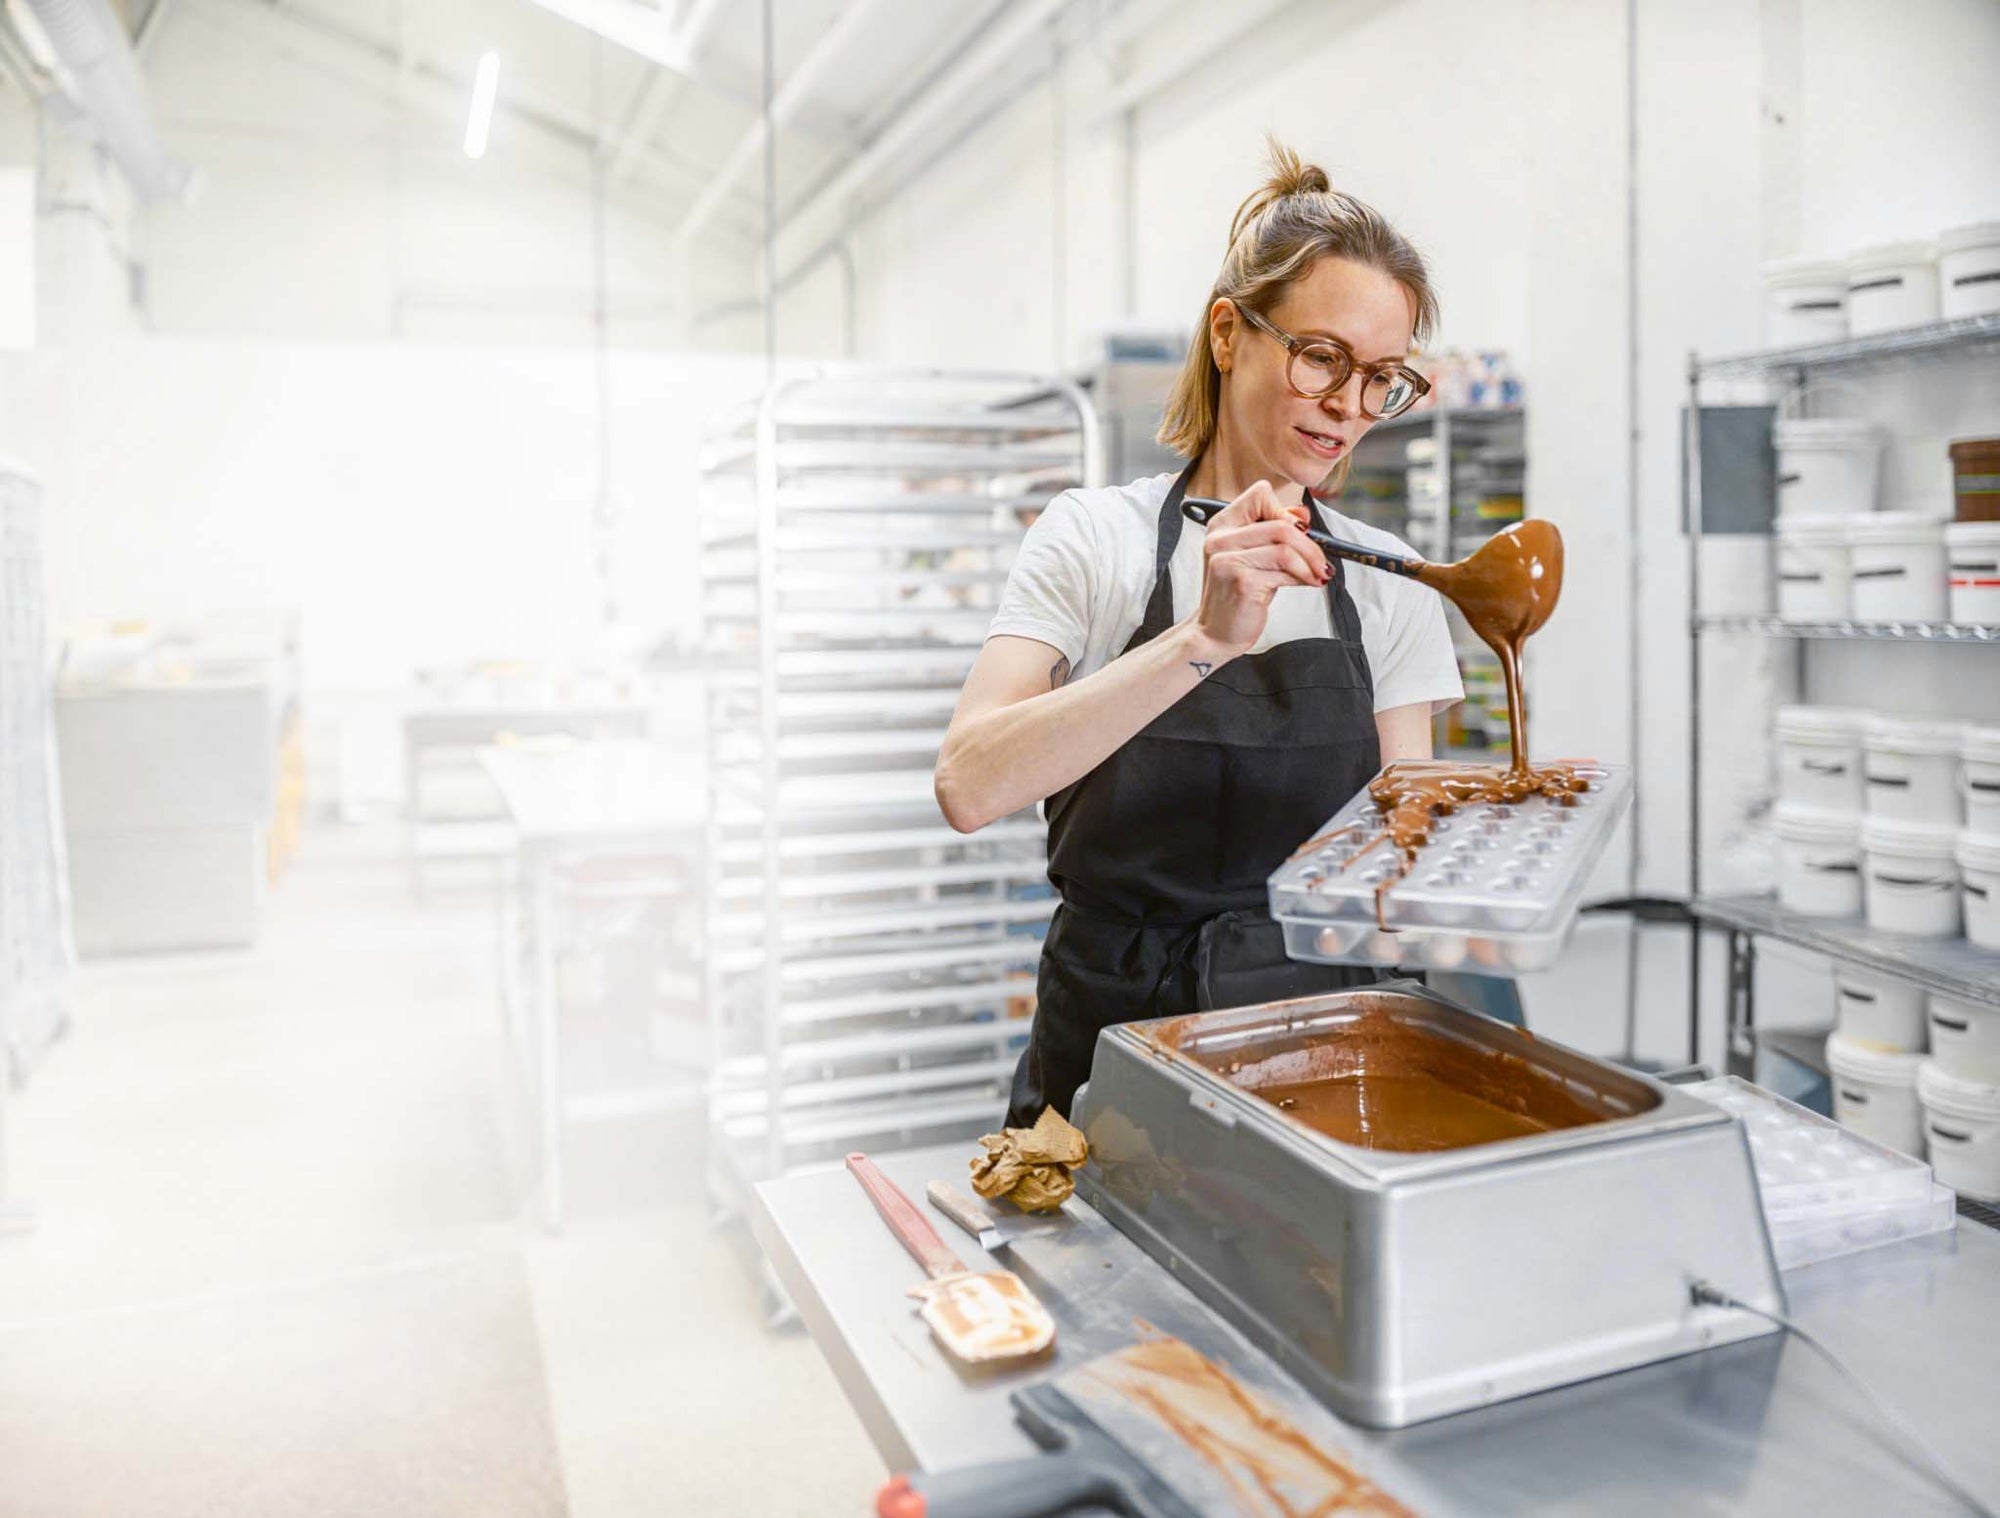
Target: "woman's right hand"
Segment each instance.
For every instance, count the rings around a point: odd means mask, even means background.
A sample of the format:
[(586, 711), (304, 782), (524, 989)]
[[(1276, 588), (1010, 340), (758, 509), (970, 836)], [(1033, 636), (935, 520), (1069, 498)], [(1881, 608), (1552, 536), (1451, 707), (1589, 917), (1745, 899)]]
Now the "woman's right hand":
[(1209, 521), (1203, 546), (1203, 577), (1195, 630), (1233, 656), (1247, 652), (1264, 633), (1271, 601), (1278, 589), (1289, 585), (1324, 586), (1334, 573), (1323, 552), (1303, 532), (1310, 517), (1305, 505), (1284, 506), (1270, 484), (1259, 480)]

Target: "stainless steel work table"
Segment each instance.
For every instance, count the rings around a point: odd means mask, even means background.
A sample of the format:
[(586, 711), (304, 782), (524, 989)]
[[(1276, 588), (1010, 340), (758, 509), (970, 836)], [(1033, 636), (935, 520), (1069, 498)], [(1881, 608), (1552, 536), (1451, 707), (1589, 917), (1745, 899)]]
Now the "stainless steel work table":
[[(1142, 1251), (1075, 1199), (1076, 1227), (1020, 1243), (994, 1263), (1017, 1270), (1050, 1308), (1060, 1328), (1052, 1356), (1023, 1369), (971, 1374), (945, 1359), (903, 1293), (921, 1275), (846, 1171), (836, 1165), (759, 1185), (751, 1219), (760, 1242), (891, 1470), (940, 1469), (1036, 1452), (1006, 1400), (1013, 1389), (1132, 1342), (1136, 1318), (1178, 1335), (1252, 1385), (1274, 1394), (1311, 1436), (1336, 1449), (1425, 1518), (1493, 1518), (1497, 1515), (1753, 1514), (1916, 1518), (1965, 1512), (1948, 1494), (1897, 1455), (1869, 1409), (1808, 1347), (1781, 1335), (1740, 1343), (1393, 1432), (1339, 1423)], [(2000, 1505), (2000, 1234), (1961, 1218), (1955, 1232), (1812, 1266), (1785, 1276), (1793, 1316), (1830, 1346), (1990, 1503)], [(882, 1167), (929, 1214), (972, 1269), (986, 1268), (987, 1255), (920, 1200), (933, 1177), (963, 1183), (972, 1146), (955, 1144), (884, 1157)]]
[[(500, 917), (499, 984), (502, 1005), (528, 1063), (539, 1108), (544, 1223), (552, 1233), (562, 1222), (562, 1129), (566, 1118), (590, 1116), (593, 1104), (565, 1094), (560, 1001), (556, 981), (556, 871), (564, 862), (607, 852), (698, 860), (707, 802), (704, 771), (698, 760), (667, 752), (643, 739), (597, 739), (481, 747), (477, 761), (495, 785), (515, 831), (521, 916), (529, 941), (531, 967), (525, 978), (503, 887)], [(608, 1116), (648, 1109), (628, 1098), (610, 1102)]]

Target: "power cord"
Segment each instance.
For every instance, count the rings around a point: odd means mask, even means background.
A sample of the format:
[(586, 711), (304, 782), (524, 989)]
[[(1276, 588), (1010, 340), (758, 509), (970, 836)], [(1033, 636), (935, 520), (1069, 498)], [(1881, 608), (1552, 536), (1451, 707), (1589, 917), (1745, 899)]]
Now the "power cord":
[(1712, 1305), (1745, 1311), (1768, 1321), (1791, 1334), (1826, 1361), (1867, 1402), (1878, 1417), (1903, 1444), (1905, 1458), (1934, 1479), (1979, 1518), (1996, 1518), (1995, 1510), (1957, 1479), (1910, 1425), (1874, 1393), (1861, 1378), (1815, 1336), (1784, 1315), (1766, 1310), (1729, 1294), (1707, 1281), (1697, 1279), (1691, 1283), (1690, 1296), (1695, 1305)]

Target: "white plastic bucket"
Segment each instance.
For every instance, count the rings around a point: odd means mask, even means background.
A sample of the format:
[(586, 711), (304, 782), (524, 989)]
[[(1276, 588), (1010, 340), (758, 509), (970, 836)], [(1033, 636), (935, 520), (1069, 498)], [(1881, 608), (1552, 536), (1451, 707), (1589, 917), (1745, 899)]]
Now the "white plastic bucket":
[(1919, 1053), (1927, 1047), (1926, 996), (1921, 986), (1900, 978), (1856, 965), (1836, 964), (1833, 970), (1838, 1031), (1847, 1038), (1880, 1049)]
[(1923, 1129), (1935, 1181), (1968, 1196), (1987, 1201), (2000, 1199), (2000, 1086), (1971, 1080), (1944, 1071), (1927, 1059), (1919, 1070), (1916, 1087), (1923, 1114)]
[(1852, 1131), (1916, 1158), (1923, 1155), (1923, 1116), (1916, 1092), (1917, 1070), (1926, 1061), (1922, 1054), (1879, 1051), (1853, 1042), (1837, 1032), (1829, 1036), (1826, 1049), (1831, 1074), (1835, 1120)]
[(1953, 622), (1964, 623), (2000, 624), (2000, 521), (1971, 521), (1947, 523), (1943, 533), (1947, 559), (1948, 615)]
[(1965, 832), (1959, 835), (1954, 854), (1960, 871), (1965, 937), (1981, 948), (2000, 949), (2000, 836)]
[(1862, 738), (1865, 811), (1872, 817), (1957, 828), (1962, 821), (1961, 795), (1957, 782), (1965, 730), (1961, 723), (1874, 717), (1866, 722)]
[(1848, 517), (1802, 517), (1780, 520), (1776, 525), (1777, 612), (1790, 621), (1837, 620), (1851, 615), (1850, 586), (1851, 550), (1847, 535)]
[(1779, 420), (1773, 424), (1772, 437), (1777, 457), (1777, 500), (1779, 517), (1851, 515), (1875, 510), (1882, 444), (1881, 433), (1869, 422), (1842, 419), (1821, 420)]
[(1781, 803), (1773, 810), (1773, 827), (1778, 840), (1778, 893), (1781, 904), (1791, 910), (1816, 917), (1860, 917), (1863, 901), (1858, 824), (1854, 817), (1810, 810)]
[(1941, 234), (1937, 241), (1939, 257), (1940, 313), (1945, 319), (2000, 312), (2000, 222), (1985, 222), (1955, 228)]
[(1779, 707), (1774, 724), (1780, 801), (1821, 812), (1857, 815), (1864, 809), (1862, 735), (1868, 719), (1865, 713), (1847, 709), (1800, 706)]
[(1928, 998), (1928, 1035), (1933, 1062), (1945, 1073), (1984, 1083), (2000, 1083), (2000, 1011), (1932, 993)]
[(1968, 832), (2000, 836), (2000, 727), (1975, 727), (1967, 730), (1961, 748), (1962, 765), (1959, 784), (1964, 806), (1965, 827)]
[(1854, 518), (1845, 531), (1851, 550), (1849, 601), (1853, 617), (1865, 621), (1937, 621), (1945, 619), (1947, 608), (1946, 559), (1941, 519), (1900, 512)]
[(1960, 931), (1961, 911), (1958, 869), (1954, 855), (1956, 829), (1871, 817), (1861, 823), (1860, 840), (1863, 856), (1863, 896), (1870, 928), (1929, 940), (1956, 937)]
[(1767, 347), (1784, 347), (1839, 340), (1847, 335), (1847, 270), (1842, 262), (1807, 259), (1786, 259), (1766, 263), (1762, 269), (1766, 293), (1764, 330)]
[(1926, 241), (1884, 245), (1858, 251), (1847, 260), (1848, 319), (1850, 336), (1860, 336), (1937, 321), (1940, 305), (1936, 248)]

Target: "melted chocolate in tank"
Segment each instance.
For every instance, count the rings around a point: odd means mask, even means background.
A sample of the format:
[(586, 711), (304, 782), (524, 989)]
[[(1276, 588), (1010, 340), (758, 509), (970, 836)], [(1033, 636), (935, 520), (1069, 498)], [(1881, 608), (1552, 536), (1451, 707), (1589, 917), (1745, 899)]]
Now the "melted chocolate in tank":
[(1340, 1141), (1365, 1148), (1410, 1152), (1447, 1150), (1547, 1131), (1550, 1125), (1492, 1105), (1426, 1074), (1403, 1076), (1355, 1076), (1321, 1082), (1267, 1088), (1258, 1094), (1307, 1126)]
[(1559, 1080), (1514, 1053), (1479, 1048), (1411, 1026), (1373, 1010), (1309, 1046), (1266, 1055), (1218, 1068), (1225, 1078), (1279, 1108), (1298, 1121), (1341, 1142), (1384, 1151), (1427, 1152), (1459, 1148), (1603, 1121), (1609, 1114), (1588, 1104)]

